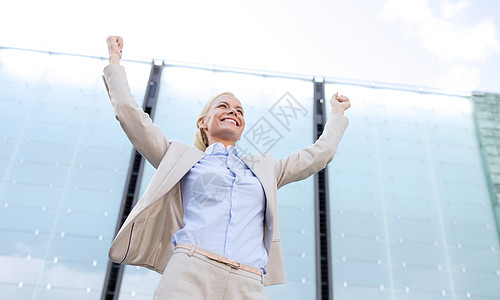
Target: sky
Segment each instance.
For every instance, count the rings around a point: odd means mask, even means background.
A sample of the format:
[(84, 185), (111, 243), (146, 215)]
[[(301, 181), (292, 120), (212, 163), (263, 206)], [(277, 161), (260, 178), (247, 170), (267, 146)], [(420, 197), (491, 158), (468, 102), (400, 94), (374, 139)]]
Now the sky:
[(125, 40), (124, 59), (151, 59), (282, 72), (299, 73), (332, 78), (428, 87), (461, 91), (479, 91), (500, 93), (500, 0), (330, 0), (287, 1), (281, 0), (225, 1), (155, 1), (151, 0), (133, 1), (102, 1), (18, 0), (4, 3), (0, 12), (0, 46), (13, 47), (102, 56), (107, 56), (106, 37), (110, 35), (121, 35)]

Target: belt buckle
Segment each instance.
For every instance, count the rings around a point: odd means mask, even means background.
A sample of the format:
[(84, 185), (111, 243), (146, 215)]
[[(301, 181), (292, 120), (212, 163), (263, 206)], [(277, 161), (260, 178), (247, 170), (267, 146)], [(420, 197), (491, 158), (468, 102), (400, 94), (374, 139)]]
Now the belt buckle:
[(238, 269), (242, 266), (241, 265), (239, 262), (235, 262), (235, 261), (229, 259), (229, 260), (225, 263), (229, 266), (234, 269)]

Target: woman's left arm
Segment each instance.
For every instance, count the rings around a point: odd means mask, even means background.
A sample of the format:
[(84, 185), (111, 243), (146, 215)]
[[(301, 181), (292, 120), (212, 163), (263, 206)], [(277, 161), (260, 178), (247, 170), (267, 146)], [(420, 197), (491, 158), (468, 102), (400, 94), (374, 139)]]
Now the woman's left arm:
[(337, 92), (330, 101), (332, 108), (330, 117), (326, 123), (323, 132), (314, 144), (300, 150), (289, 155), (288, 157), (278, 160), (275, 169), (278, 188), (292, 182), (304, 179), (321, 170), (332, 160), (342, 137), (348, 125), (348, 120), (344, 115), (344, 111), (350, 107), (350, 100), (344, 96), (338, 96)]

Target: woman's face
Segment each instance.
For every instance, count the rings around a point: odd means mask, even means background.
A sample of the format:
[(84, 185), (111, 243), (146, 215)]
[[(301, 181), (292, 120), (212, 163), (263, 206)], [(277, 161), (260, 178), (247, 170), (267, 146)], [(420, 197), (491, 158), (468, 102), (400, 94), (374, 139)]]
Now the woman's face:
[(245, 126), (244, 113), (243, 109), (239, 100), (232, 95), (224, 94), (214, 100), (205, 117), (199, 121), (199, 127), (202, 128), (207, 136), (209, 143), (228, 141), (234, 144), (240, 139)]

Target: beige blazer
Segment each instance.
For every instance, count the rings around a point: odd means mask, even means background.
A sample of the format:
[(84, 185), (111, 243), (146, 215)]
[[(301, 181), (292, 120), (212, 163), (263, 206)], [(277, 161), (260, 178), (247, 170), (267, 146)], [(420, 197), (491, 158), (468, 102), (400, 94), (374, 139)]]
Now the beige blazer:
[[(180, 179), (206, 154), (193, 146), (189, 146), (174, 140), (168, 140), (157, 125), (153, 124), (149, 116), (137, 104), (131, 94), (123, 65), (111, 64), (104, 69), (104, 80), (116, 117), (128, 137), (136, 149), (157, 169), (143, 195), (132, 210), (112, 243), (109, 254), (113, 262), (142, 266), (163, 273), (174, 249), (171, 239), (174, 233), (183, 227), (183, 208), (181, 196)], [(264, 278), (264, 285), (285, 283), (285, 275), (278, 223), (277, 204), (277, 189), (291, 182), (304, 179), (324, 168), (332, 159), (343, 134), (348, 124), (348, 119), (341, 115), (331, 115), (320, 138), (312, 145), (295, 152), (283, 159), (277, 160), (267, 153), (262, 153), (242, 158), (262, 184), (266, 198), (264, 244), (269, 257)]]

